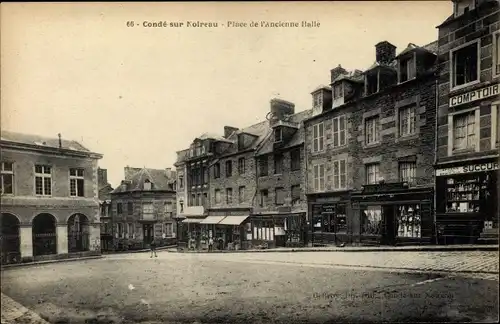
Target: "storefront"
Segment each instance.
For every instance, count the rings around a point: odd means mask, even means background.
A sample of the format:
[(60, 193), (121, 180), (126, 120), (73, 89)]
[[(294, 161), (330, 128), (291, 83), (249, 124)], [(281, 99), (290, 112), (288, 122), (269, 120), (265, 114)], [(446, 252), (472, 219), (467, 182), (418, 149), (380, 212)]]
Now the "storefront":
[(251, 244), (253, 248), (297, 247), (305, 246), (307, 238), (307, 224), (306, 213), (302, 212), (293, 212), (289, 209), (276, 213), (263, 213), (251, 215), (250, 220), (246, 226), (246, 231), (247, 239), (251, 237)]
[(248, 233), (252, 233), (248, 230), (248, 220), (250, 213), (250, 208), (213, 208), (209, 210), (209, 216), (202, 223), (204, 232), (207, 237), (213, 236), (214, 244), (213, 248), (216, 250), (235, 250), (246, 249), (249, 247), (251, 239), (248, 235)]
[(348, 217), (351, 212), (350, 203), (350, 196), (348, 192), (343, 192), (333, 195), (317, 195), (308, 197), (309, 201), (310, 219), (310, 225), (308, 229), (310, 240), (313, 246), (336, 245), (352, 242), (352, 231)]
[(485, 230), (498, 228), (498, 187), (497, 183), (499, 166), (497, 157), (470, 162), (458, 162), (436, 169), (436, 221), (438, 236), (438, 243), (443, 244), (476, 244)]
[(429, 244), (433, 242), (434, 225), (433, 214), (433, 188), (407, 188), (404, 183), (388, 183), (386, 184), (366, 185), (362, 191), (352, 193), (352, 233), (355, 241), (363, 244), (384, 245), (404, 245)]

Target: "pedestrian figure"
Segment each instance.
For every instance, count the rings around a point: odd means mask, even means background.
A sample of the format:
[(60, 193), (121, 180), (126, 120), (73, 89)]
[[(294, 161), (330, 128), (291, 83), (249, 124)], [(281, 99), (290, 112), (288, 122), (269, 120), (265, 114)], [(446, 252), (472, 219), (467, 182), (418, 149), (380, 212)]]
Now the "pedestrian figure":
[(151, 254), (150, 258), (154, 257), (153, 256), (153, 251), (156, 258), (157, 257), (156, 250), (156, 243), (154, 238), (153, 238), (150, 244)]
[(208, 243), (208, 250), (210, 253), (213, 249), (213, 247), (214, 241), (212, 237), (210, 237)]

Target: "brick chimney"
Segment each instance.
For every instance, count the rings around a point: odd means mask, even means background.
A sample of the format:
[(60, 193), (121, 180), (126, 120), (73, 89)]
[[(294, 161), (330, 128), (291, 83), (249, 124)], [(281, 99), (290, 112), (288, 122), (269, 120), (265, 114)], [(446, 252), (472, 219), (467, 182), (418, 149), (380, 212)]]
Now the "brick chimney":
[(271, 99), (270, 104), (270, 112), (273, 114), (272, 118), (276, 120), (284, 120), (285, 116), (289, 115), (293, 115), (295, 112), (295, 104), (281, 99), (273, 98), (275, 99)]
[(343, 68), (342, 68), (340, 64), (339, 65), (331, 70), (331, 83), (339, 76), (343, 74), (346, 74), (347, 72), (348, 71)]
[(236, 131), (238, 131), (238, 128), (237, 128), (230, 126), (224, 126), (224, 138), (227, 138)]
[(386, 41), (382, 41), (375, 45), (376, 51), (376, 61), (380, 63), (384, 63), (386, 64), (390, 62), (395, 59), (396, 55), (396, 46)]
[(107, 175), (107, 169), (104, 169), (98, 168), (98, 182), (99, 186), (103, 186), (108, 184)]

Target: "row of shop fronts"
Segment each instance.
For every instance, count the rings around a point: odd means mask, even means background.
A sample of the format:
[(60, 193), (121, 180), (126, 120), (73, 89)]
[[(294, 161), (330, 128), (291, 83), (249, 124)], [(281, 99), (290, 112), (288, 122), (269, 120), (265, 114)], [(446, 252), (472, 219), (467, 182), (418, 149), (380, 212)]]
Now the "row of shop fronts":
[(206, 250), (211, 237), (213, 242), (213, 250), (231, 250), (303, 246), (306, 244), (307, 222), (305, 212), (292, 212), (286, 209), (276, 213), (255, 213), (249, 207), (232, 209), (214, 209), (196, 214), (184, 215), (178, 220), (178, 240), (187, 248), (191, 250)]

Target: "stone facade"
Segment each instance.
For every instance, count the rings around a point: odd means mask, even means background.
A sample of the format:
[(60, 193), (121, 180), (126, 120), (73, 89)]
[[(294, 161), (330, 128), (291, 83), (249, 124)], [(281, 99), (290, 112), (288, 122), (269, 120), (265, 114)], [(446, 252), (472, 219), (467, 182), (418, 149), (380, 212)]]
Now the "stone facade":
[[(39, 136), (6, 132), (2, 132), (1, 148), (2, 162), (2, 178), (12, 176), (12, 187), (4, 188), (2, 196), (2, 230), (4, 235), (12, 237), (12, 243), (7, 253), (20, 253), (22, 260), (61, 258), (77, 253), (82, 254), (100, 253), (100, 219), (98, 195), (98, 161), (103, 155), (90, 152), (77, 142), (59, 139), (44, 138)], [(73, 226), (78, 223), (78, 230)], [(7, 246), (2, 246), (2, 250), (7, 249)]]

